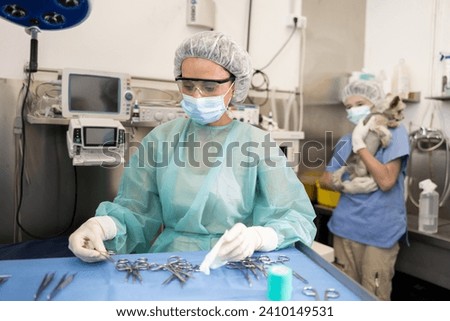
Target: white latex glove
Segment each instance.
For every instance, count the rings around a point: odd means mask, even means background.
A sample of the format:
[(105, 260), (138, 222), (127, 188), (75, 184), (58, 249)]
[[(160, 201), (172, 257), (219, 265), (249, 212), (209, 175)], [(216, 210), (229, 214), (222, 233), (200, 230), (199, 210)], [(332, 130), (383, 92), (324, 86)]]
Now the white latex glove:
[(69, 236), (69, 248), (77, 257), (86, 262), (95, 262), (104, 260), (108, 257), (104, 254), (107, 253), (103, 241), (114, 238), (117, 232), (117, 228), (112, 218), (105, 216), (97, 216), (89, 219), (84, 223), (74, 232)]
[(228, 232), (228, 229), (208, 253), (203, 260), (199, 267), (199, 271), (204, 273), (207, 275), (211, 274), (210, 273), (210, 269), (215, 269), (220, 267), (226, 264), (228, 262), (225, 260), (223, 260), (217, 256), (224, 241), (225, 236)]
[(218, 252), (218, 257), (224, 261), (235, 261), (240, 260), (252, 255), (256, 251), (270, 251), (275, 249), (278, 244), (278, 237), (276, 233), (272, 228), (259, 226), (247, 227), (241, 223), (237, 223), (226, 233), (222, 236), (223, 242)]
[(369, 127), (368, 122), (365, 126), (364, 124), (364, 119), (361, 119), (354, 129), (352, 133), (352, 149), (354, 153), (363, 148), (366, 148), (366, 145), (364, 141), (369, 131)]
[(377, 184), (372, 177), (366, 177), (368, 176), (364, 177), (357, 177), (353, 178), (351, 181), (346, 181), (342, 182), (342, 187), (343, 185), (342, 191), (346, 193), (352, 194), (365, 193), (369, 193), (374, 191), (378, 189), (378, 185)]

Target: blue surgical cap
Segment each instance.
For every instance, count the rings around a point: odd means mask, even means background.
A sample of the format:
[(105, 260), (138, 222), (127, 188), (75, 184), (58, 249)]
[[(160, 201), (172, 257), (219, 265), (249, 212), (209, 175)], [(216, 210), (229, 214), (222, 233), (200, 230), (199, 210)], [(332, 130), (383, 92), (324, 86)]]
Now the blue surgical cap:
[(191, 57), (203, 58), (213, 61), (227, 70), (235, 77), (235, 90), (232, 102), (243, 102), (247, 96), (251, 81), (252, 69), (251, 60), (249, 54), (228, 36), (222, 33), (215, 31), (205, 31), (197, 33), (183, 41), (177, 49), (175, 53), (174, 66), (174, 73), (175, 77), (180, 76), (182, 63), (186, 58)]

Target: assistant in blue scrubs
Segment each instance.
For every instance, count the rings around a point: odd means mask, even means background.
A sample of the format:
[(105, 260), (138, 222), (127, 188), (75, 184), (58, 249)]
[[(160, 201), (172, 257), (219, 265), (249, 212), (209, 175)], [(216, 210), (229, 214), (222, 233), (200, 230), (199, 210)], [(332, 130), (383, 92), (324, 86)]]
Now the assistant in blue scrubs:
[[(385, 96), (379, 84), (373, 81), (357, 81), (347, 85), (343, 93), (343, 101), (347, 109), (348, 119), (356, 125), (353, 132), (342, 137), (336, 145), (333, 156), (320, 180), (322, 187), (339, 191), (341, 196), (328, 224), (329, 230), (334, 234), (333, 243), (337, 264), (347, 274), (376, 296), (382, 300), (390, 300), (395, 264), (399, 249), (399, 241), (406, 238), (407, 230), (407, 219), (404, 195), (404, 182), (409, 151), (409, 140), (407, 131), (402, 124), (394, 128), (389, 128), (391, 139), (389, 146), (379, 148), (373, 156), (368, 150), (360, 133), (367, 135), (367, 130), (361, 121), (383, 103)], [(343, 183), (338, 189), (334, 175), (341, 170), (352, 151), (358, 154), (364, 163), (370, 175), (358, 178), (360, 184), (352, 184), (346, 171), (342, 177)]]

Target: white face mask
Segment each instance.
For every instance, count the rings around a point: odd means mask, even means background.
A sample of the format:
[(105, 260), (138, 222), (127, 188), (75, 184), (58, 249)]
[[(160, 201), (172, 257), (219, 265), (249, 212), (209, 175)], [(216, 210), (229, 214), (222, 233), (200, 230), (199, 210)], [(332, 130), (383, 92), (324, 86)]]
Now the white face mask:
[(355, 125), (359, 123), (359, 121), (369, 115), (371, 110), (371, 107), (367, 105), (361, 105), (363, 106), (358, 106), (352, 107), (346, 110), (347, 112), (347, 119)]
[(181, 105), (184, 110), (189, 117), (195, 122), (199, 124), (203, 125), (211, 123), (218, 121), (225, 112), (227, 108), (224, 101), (227, 94), (233, 85), (232, 84), (225, 94), (219, 96), (203, 97), (197, 98), (184, 94), (183, 95), (183, 100), (181, 101)]

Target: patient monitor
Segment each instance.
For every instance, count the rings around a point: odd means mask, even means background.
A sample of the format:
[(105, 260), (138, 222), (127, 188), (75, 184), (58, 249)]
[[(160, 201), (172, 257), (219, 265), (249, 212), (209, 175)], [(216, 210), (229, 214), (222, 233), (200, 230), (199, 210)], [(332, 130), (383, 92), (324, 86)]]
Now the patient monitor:
[(67, 132), (67, 144), (69, 155), (73, 160), (73, 165), (116, 165), (124, 162), (125, 130), (120, 121), (126, 121), (130, 119), (133, 96), (130, 83), (130, 76), (124, 73), (118, 73), (76, 69), (64, 69), (62, 73), (62, 116), (69, 119), (69, 128)]
[(125, 130), (119, 121), (108, 119), (82, 118), (74, 118), (69, 121), (69, 129), (67, 132), (67, 143), (69, 155), (73, 160), (73, 165), (100, 165), (107, 166), (120, 164), (124, 162)]

